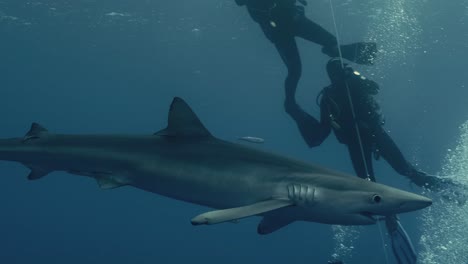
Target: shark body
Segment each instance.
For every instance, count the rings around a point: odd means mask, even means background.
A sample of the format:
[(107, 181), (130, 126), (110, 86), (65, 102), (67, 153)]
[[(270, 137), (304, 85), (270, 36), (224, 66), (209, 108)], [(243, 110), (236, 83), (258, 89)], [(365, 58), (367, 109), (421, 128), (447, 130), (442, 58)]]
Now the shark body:
[(431, 200), (425, 197), (342, 173), (267, 152), (217, 139), (207, 130), (189, 106), (181, 99), (176, 97), (171, 104), (167, 127), (153, 135), (67, 135), (51, 133), (37, 123), (33, 124), (29, 132), (22, 138), (0, 139), (0, 159), (22, 163), (31, 169), (28, 179), (38, 179), (54, 171), (65, 171), (72, 174), (95, 178), (102, 189), (110, 189), (128, 185), (172, 198), (217, 209), (194, 217), (191, 221), (193, 225), (221, 223), (258, 215), (263, 217), (257, 229), (259, 234), (271, 233), (295, 221), (306, 221), (342, 225), (365, 225), (377, 223), (376, 216), (391, 215), (418, 210), (431, 205)]

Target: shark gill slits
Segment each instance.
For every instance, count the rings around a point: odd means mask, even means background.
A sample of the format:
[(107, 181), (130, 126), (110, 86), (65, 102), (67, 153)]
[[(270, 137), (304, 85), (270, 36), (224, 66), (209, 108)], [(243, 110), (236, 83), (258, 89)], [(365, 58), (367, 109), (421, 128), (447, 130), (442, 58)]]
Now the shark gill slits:
[(302, 184), (291, 184), (287, 186), (288, 198), (293, 201), (297, 204), (299, 205), (312, 204), (314, 201), (315, 192), (315, 188), (311, 186)]

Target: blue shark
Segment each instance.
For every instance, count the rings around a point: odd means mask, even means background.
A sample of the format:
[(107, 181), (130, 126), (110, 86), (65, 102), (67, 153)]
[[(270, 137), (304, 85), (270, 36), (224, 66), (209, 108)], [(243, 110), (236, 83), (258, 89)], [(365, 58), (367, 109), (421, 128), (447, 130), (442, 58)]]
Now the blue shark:
[(93, 178), (103, 190), (129, 186), (175, 199), (203, 206), (211, 209), (190, 219), (193, 225), (214, 224), (236, 221), (247, 217), (258, 216), (263, 217), (256, 230), (260, 234), (269, 234), (296, 221), (304, 221), (338, 225), (374, 225), (380, 217), (419, 210), (431, 205), (431, 200), (420, 195), (362, 179), (357, 177), (255, 148), (218, 139), (210, 133), (190, 107), (182, 98), (174, 97), (170, 107), (167, 127), (156, 133), (147, 135), (90, 135), (56, 134), (34, 122), (28, 133), (21, 138), (0, 139), (0, 160), (19, 162), (32, 169), (27, 179), (37, 180), (54, 171), (64, 171), (71, 174)]

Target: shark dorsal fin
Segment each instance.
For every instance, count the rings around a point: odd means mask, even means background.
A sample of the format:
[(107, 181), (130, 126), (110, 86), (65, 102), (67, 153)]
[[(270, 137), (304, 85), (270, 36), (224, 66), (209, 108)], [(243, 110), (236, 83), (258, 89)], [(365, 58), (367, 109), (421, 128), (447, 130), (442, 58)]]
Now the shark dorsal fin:
[(172, 102), (170, 108), (168, 118), (168, 124), (167, 128), (155, 133), (155, 135), (162, 136), (173, 136), (196, 137), (211, 137), (211, 134), (205, 127), (187, 103), (182, 99), (178, 97), (175, 97)]
[(28, 140), (38, 138), (43, 134), (48, 132), (48, 130), (39, 124), (34, 122), (34, 124), (33, 122), (29, 131), (28, 131), (24, 137), (23, 142), (28, 141)]

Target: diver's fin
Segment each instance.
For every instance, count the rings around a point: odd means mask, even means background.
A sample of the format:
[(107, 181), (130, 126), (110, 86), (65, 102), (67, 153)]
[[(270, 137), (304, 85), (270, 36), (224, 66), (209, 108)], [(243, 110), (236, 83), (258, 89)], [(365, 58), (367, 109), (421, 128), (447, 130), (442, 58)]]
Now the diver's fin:
[(354, 62), (359, 64), (368, 65), (373, 65), (376, 58), (377, 52), (377, 47), (376, 43), (372, 42), (359, 42), (353, 44), (343, 45), (341, 48), (342, 52), (342, 56), (346, 59)]
[(304, 140), (309, 147), (314, 147), (319, 145), (323, 142), (320, 141), (322, 137), (320, 136), (321, 128), (320, 122), (312, 116), (306, 112), (298, 105), (294, 102), (286, 102), (285, 105), (285, 109), (288, 114), (294, 119), (301, 135)]
[(51, 171), (38, 167), (30, 165), (24, 165), (27, 166), (31, 171), (28, 176), (28, 179), (31, 180), (36, 180), (41, 178), (45, 176), (51, 172)]
[[(356, 43), (350, 44), (340, 46), (341, 50), (341, 54), (343, 58), (356, 63), (366, 65), (373, 65), (377, 55), (377, 44), (374, 42), (360, 42)], [(336, 46), (332, 47), (324, 47), (321, 51), (331, 57), (337, 57), (340, 55), (337, 47)]]
[(202, 214), (195, 217), (191, 220), (192, 225), (200, 225), (205, 224), (209, 225), (221, 223), (223, 222), (236, 220), (256, 215), (275, 210), (281, 208), (293, 205), (293, 202), (286, 200), (272, 199), (274, 200), (269, 200), (260, 202), (250, 205), (239, 207), (221, 210), (213, 211)]
[[(394, 219), (389, 221), (396, 221), (392, 223), (393, 227), (391, 231), (389, 228), (390, 239), (391, 237), (392, 249), (394, 254), (399, 264), (416, 264), (417, 260), (417, 255), (413, 245), (408, 235), (401, 224), (395, 217)], [(387, 223), (387, 227), (389, 226)]]
[(264, 235), (272, 233), (290, 224), (295, 221), (292, 218), (278, 214), (273, 214), (271, 215), (269, 214), (264, 217), (263, 218), (257, 227), (257, 233), (261, 235)]
[(211, 133), (207, 130), (199, 119), (186, 102), (182, 99), (178, 97), (175, 97), (172, 102), (170, 108), (168, 118), (168, 127), (154, 134), (160, 136), (173, 136), (196, 137), (212, 137)]
[(23, 143), (31, 139), (39, 138), (41, 135), (48, 132), (48, 130), (44, 128), (44, 127), (37, 123), (32, 123), (30, 130), (27, 132), (22, 141)]

